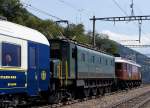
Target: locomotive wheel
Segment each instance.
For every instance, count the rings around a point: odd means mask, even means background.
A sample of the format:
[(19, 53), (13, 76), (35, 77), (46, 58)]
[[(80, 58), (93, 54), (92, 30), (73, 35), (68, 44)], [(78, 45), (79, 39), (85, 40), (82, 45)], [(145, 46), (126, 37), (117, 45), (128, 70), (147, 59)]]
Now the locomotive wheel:
[(108, 86), (108, 91), (109, 93), (113, 90), (111, 90), (111, 86)]
[(97, 88), (92, 88), (92, 93), (95, 97), (97, 94)]
[(109, 87), (105, 87), (105, 93), (110, 93), (111, 92), (111, 88), (108, 86)]
[(98, 89), (99, 95), (103, 96), (104, 94), (104, 89), (102, 88), (100, 88)]
[(74, 90), (72, 93), (71, 91), (71, 98), (73, 101), (76, 97)]
[(89, 97), (90, 95), (90, 90), (91, 89), (88, 88), (84, 89), (84, 95), (85, 97)]

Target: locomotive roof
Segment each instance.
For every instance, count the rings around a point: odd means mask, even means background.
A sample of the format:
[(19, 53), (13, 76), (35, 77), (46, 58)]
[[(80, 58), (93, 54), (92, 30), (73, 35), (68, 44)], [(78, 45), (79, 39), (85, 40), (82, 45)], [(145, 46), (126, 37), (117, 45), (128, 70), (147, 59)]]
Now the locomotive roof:
[(137, 64), (135, 61), (124, 59), (120, 57), (115, 57), (115, 62), (118, 63), (125, 63), (137, 66), (137, 67), (141, 67), (141, 65)]
[(49, 43), (46, 37), (42, 34), (36, 30), (30, 28), (17, 24), (7, 21), (3, 20), (0, 20), (0, 34), (3, 35), (12, 37), (22, 39), (31, 41), (41, 43), (49, 46)]
[(110, 56), (111, 56), (115, 57), (113, 55), (104, 51), (97, 48), (96, 46), (94, 49), (92, 45), (91, 45), (80, 43), (73, 40), (71, 40), (64, 38), (66, 39), (62, 38), (64, 39), (51, 39), (48, 41), (59, 41), (72, 43), (85, 48), (93, 50), (99, 52), (106, 54)]

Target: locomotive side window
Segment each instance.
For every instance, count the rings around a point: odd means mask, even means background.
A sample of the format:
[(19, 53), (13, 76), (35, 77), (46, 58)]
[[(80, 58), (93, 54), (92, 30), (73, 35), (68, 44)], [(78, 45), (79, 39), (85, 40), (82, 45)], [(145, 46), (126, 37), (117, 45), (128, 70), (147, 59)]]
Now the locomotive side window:
[(123, 65), (123, 69), (126, 70), (127, 70), (127, 64), (125, 62)]
[(75, 58), (75, 48), (72, 48), (72, 58)]
[(106, 58), (105, 63), (107, 66), (108, 64), (108, 60)]
[(122, 69), (122, 64), (120, 63), (116, 63), (116, 69), (120, 69), (118, 70)]
[(85, 62), (85, 54), (83, 52), (81, 55), (81, 61), (84, 62)]
[(94, 64), (95, 60), (95, 56), (92, 56), (91, 60), (92, 58), (92, 64)]
[(3, 41), (2, 46), (2, 66), (10, 66), (21, 67), (21, 46), (13, 44), (8, 43), (4, 43)]
[(99, 64), (101, 64), (101, 56), (99, 59)]
[(112, 67), (113, 65), (113, 60), (109, 61), (112, 63), (110, 63)]

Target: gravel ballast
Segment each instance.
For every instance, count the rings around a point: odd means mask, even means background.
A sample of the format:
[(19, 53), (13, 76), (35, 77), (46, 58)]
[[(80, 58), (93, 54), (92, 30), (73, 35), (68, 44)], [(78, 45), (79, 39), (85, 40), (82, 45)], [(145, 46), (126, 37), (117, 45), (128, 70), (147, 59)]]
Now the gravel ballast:
[(99, 98), (89, 100), (77, 103), (70, 105), (63, 106), (62, 108), (108, 108), (119, 102), (124, 101), (122, 100), (127, 100), (131, 98), (142, 94), (146, 92), (150, 91), (150, 85), (145, 85), (147, 86), (141, 86), (140, 88), (136, 88), (135, 90), (135, 88), (131, 90), (120, 92), (109, 95), (104, 96)]

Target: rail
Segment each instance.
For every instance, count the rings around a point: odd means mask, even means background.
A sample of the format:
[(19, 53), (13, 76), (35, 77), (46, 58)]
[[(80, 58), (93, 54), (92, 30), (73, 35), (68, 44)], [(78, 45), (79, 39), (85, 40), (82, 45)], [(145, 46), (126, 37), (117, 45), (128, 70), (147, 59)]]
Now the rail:
[(147, 92), (142, 94), (131, 98), (126, 99), (122, 101), (108, 107), (105, 108), (138, 108), (144, 104), (146, 102), (150, 100), (149, 96), (150, 98), (150, 91)]

